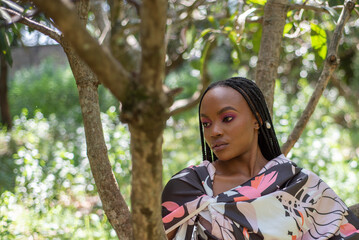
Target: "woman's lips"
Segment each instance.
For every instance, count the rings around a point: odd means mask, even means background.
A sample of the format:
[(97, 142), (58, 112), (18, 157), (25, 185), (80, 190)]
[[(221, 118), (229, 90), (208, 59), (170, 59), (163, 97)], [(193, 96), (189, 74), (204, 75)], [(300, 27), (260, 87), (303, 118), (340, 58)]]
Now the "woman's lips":
[(217, 144), (219, 145), (214, 145), (216, 146), (212, 147), (212, 150), (216, 152), (220, 151), (224, 149), (229, 145), (227, 144)]

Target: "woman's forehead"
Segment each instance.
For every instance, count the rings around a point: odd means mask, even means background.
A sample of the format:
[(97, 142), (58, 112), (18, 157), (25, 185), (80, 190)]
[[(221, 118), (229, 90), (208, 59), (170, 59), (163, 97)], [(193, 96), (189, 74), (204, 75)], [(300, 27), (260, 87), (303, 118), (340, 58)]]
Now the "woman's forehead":
[(236, 90), (230, 87), (224, 86), (218, 86), (209, 90), (204, 96), (201, 105), (201, 111), (204, 110), (210, 109), (219, 108), (226, 106), (236, 106), (239, 108), (243, 108), (244, 106), (242, 105), (248, 105), (246, 101), (242, 95)]

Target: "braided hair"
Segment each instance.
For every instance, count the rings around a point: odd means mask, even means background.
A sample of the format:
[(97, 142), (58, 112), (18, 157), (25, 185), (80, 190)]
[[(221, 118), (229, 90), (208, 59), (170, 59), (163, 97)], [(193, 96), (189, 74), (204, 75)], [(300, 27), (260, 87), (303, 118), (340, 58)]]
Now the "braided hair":
[[(230, 87), (239, 92), (244, 98), (248, 104), (253, 114), (260, 125), (259, 132), (258, 140), (258, 144), (263, 155), (268, 161), (280, 155), (281, 151), (279, 145), (274, 129), (269, 111), (262, 92), (254, 82), (248, 79), (240, 77), (233, 77), (231, 78), (213, 83), (206, 89), (201, 98), (199, 104), (199, 117), (200, 115), (200, 109), (203, 98), (207, 92), (211, 89), (219, 86), (226, 87)], [(205, 141), (204, 137), (203, 128), (200, 117), (199, 118), (199, 124), (201, 140), (203, 159), (212, 162), (213, 160), (217, 160), (217, 156), (212, 152), (209, 146)]]

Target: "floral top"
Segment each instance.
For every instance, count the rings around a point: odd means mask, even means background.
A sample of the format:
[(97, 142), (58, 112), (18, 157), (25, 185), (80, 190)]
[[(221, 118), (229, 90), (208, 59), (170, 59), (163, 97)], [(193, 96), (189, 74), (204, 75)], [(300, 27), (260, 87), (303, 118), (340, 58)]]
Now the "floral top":
[(216, 169), (209, 161), (204, 161), (199, 165), (186, 168), (173, 176), (164, 189), (162, 196), (162, 213), (164, 226), (167, 234), (178, 227), (174, 240), (204, 239), (224, 239), (253, 240), (262, 239), (271, 240), (278, 239), (282, 240), (337, 239), (353, 240), (359, 238), (359, 221), (330, 187), (312, 172), (299, 168), (290, 160), (281, 155), (266, 164), (257, 175), (241, 185), (213, 197), (213, 181)]

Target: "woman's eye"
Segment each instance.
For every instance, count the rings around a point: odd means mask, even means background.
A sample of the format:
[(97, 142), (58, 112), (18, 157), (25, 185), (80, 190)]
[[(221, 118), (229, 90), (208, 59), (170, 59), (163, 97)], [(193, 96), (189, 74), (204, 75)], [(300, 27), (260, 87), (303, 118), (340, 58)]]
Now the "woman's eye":
[(210, 123), (208, 122), (202, 122), (203, 127), (206, 128), (210, 126)]
[(227, 116), (223, 118), (223, 122), (228, 122), (232, 121), (234, 117), (232, 116)]

